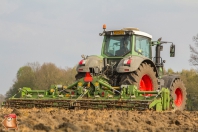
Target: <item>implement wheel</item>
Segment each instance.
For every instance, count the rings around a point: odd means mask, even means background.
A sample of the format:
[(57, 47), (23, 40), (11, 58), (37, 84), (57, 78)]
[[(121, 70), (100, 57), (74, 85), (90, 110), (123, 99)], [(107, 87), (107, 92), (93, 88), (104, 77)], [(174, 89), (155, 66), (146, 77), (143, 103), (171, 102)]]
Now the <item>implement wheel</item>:
[(125, 74), (121, 76), (121, 79), (120, 84), (124, 84), (129, 85), (133, 84), (136, 85), (139, 90), (144, 91), (152, 91), (157, 90), (158, 86), (157, 81), (156, 74), (150, 64), (144, 63), (140, 65), (138, 69), (134, 72)]
[(181, 111), (185, 109), (186, 101), (187, 97), (186, 99), (187, 92), (186, 94), (186, 89), (184, 85), (184, 84), (181, 79), (176, 79), (173, 83), (170, 89), (171, 93), (170, 93), (173, 100), (174, 108), (176, 110), (181, 110)]

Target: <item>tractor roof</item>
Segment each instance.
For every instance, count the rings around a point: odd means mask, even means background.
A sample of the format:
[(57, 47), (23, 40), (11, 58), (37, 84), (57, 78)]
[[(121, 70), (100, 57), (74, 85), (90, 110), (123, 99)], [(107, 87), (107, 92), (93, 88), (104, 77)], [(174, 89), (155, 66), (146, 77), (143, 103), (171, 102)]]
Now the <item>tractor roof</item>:
[[(125, 31), (133, 31), (134, 33), (135, 34), (148, 37), (151, 38), (152, 38), (152, 35), (149, 34), (141, 31), (137, 28), (130, 27), (126, 27), (128, 28), (124, 28), (120, 30)], [(119, 31), (117, 30), (112, 30), (115, 31)]]
[(151, 38), (152, 38), (152, 35), (149, 34), (141, 31), (137, 28), (131, 27), (126, 27), (128, 28), (124, 28), (120, 30), (129, 31), (133, 31), (134, 33), (135, 34), (145, 36)]

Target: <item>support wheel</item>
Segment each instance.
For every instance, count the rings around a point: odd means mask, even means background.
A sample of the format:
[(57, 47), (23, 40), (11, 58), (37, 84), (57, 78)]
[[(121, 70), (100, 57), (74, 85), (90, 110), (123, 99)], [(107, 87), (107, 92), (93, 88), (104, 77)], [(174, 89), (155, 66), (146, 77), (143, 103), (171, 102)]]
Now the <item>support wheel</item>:
[(176, 110), (181, 110), (181, 111), (185, 109), (186, 101), (187, 97), (186, 99), (187, 92), (186, 94), (186, 89), (182, 80), (180, 79), (176, 79), (173, 83), (170, 89), (171, 94), (170, 92), (172, 99), (173, 97), (173, 103), (175, 107), (173, 108)]
[(129, 85), (133, 84), (136, 85), (139, 90), (144, 91), (152, 91), (157, 90), (158, 86), (157, 81), (156, 74), (150, 64), (144, 63), (139, 66), (139, 67), (136, 71), (131, 73), (127, 73), (121, 76), (120, 86), (122, 84)]

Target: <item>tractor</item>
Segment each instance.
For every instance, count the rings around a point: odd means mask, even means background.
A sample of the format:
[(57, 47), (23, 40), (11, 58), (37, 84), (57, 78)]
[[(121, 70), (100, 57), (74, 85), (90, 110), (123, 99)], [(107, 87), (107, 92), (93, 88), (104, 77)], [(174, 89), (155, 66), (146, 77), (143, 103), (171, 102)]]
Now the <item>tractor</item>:
[[(106, 26), (104, 23), (103, 28), (103, 32), (98, 34), (101, 36), (104, 36), (103, 42), (102, 44), (101, 55), (96, 55), (88, 56), (82, 55), (82, 59), (77, 66), (77, 70), (78, 74), (75, 76), (77, 80), (85, 76), (86, 73), (90, 73), (92, 76), (96, 76), (103, 75), (107, 78), (110, 85), (114, 87), (124, 85), (135, 85), (139, 91), (154, 91), (159, 90), (163, 87), (170, 89), (170, 97), (173, 101), (174, 108), (180, 110), (184, 110), (186, 103), (186, 89), (182, 81), (178, 75), (164, 75), (164, 66), (165, 60), (162, 60), (160, 53), (163, 49), (163, 44), (170, 43), (170, 57), (175, 57), (175, 46), (172, 42), (162, 41), (160, 37), (157, 41), (152, 41), (152, 36), (149, 34), (141, 31), (137, 28), (124, 28), (120, 30), (116, 30), (106, 31)], [(155, 49), (155, 57), (152, 57), (152, 46), (156, 46)]]

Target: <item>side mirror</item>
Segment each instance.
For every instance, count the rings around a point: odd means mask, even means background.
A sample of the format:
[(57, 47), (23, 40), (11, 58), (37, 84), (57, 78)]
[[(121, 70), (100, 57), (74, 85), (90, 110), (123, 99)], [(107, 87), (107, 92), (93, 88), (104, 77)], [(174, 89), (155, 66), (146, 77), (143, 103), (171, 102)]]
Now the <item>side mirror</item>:
[(170, 57), (175, 57), (175, 45), (173, 43), (170, 47)]

